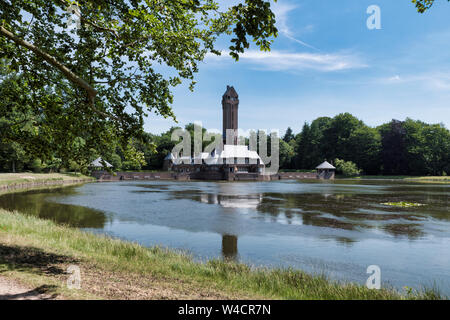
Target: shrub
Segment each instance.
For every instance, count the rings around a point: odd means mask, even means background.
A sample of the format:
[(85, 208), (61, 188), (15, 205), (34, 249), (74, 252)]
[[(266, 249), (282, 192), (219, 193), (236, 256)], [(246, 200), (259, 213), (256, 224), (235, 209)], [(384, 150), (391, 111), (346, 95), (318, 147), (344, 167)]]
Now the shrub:
[(44, 165), (40, 159), (34, 159), (31, 163), (31, 165), (30, 166), (33, 171), (33, 172), (37, 173), (41, 173), (42, 171), (46, 166)]
[(361, 174), (361, 170), (359, 169), (358, 168), (356, 164), (350, 161), (347, 161), (339, 159), (335, 159), (335, 165), (338, 173), (348, 177), (353, 176), (357, 176)]

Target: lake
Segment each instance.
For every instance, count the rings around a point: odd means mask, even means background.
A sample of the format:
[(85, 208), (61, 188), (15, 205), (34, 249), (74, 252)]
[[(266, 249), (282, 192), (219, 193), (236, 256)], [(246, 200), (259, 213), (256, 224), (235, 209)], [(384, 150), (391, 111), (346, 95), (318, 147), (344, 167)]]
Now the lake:
[[(102, 233), (139, 243), (146, 246), (159, 245), (188, 251), (197, 259), (221, 258), (232, 259), (255, 266), (284, 267), (298, 268), (313, 273), (323, 273), (333, 279), (365, 283), (369, 275), (366, 271), (368, 266), (377, 265), (381, 268), (382, 286), (408, 287), (437, 286), (444, 294), (450, 294), (450, 185), (426, 184), (368, 180), (337, 180), (324, 182), (314, 181), (230, 182), (127, 181), (123, 182), (91, 183), (78, 186), (1, 195), (0, 207), (42, 217), (97, 233)], [(420, 203), (424, 206), (404, 208), (383, 204), (401, 201)]]

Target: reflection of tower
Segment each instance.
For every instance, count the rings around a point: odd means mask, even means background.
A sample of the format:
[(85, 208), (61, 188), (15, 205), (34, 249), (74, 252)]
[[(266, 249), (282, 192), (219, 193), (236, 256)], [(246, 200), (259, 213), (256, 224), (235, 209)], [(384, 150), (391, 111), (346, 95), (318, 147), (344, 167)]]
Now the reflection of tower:
[(224, 144), (226, 144), (226, 140), (227, 130), (233, 130), (233, 140), (232, 144), (237, 145), (238, 137), (238, 107), (239, 101), (237, 93), (233, 87), (227, 86), (227, 89), (223, 96), (222, 100), (223, 114), (223, 136)]
[(238, 251), (237, 242), (238, 239), (237, 236), (231, 235), (223, 235), (222, 238), (222, 254), (224, 259), (231, 260), (236, 260)]

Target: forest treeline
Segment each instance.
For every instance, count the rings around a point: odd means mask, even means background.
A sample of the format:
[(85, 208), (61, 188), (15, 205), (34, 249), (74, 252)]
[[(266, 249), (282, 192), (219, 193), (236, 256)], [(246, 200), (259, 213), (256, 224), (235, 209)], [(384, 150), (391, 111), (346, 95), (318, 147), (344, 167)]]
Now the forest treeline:
[(450, 131), (442, 124), (429, 124), (408, 118), (404, 121), (394, 120), (374, 128), (368, 126), (362, 121), (348, 113), (342, 113), (333, 118), (321, 117), (310, 123), (305, 123), (301, 132), (296, 135), (288, 128), (280, 148), (280, 154), (284, 154), (282, 167), (296, 169), (303, 168), (312, 169), (324, 160), (341, 159), (355, 163), (364, 174), (373, 175), (445, 175), (450, 172)]
[[(349, 113), (342, 113), (332, 118), (320, 117), (310, 123), (305, 123), (301, 131), (295, 134), (290, 127), (280, 139), (280, 168), (288, 170), (311, 170), (325, 160), (333, 162), (337, 159), (353, 162), (366, 175), (447, 175), (450, 171), (450, 131), (442, 124), (429, 124), (408, 118), (404, 121), (393, 120), (375, 128), (369, 126)], [(100, 156), (112, 164), (116, 170), (158, 170), (162, 168), (165, 156), (170, 152), (176, 143), (171, 138), (174, 127), (160, 135), (145, 133), (142, 141), (132, 141), (129, 153), (125, 152), (112, 141), (110, 150), (101, 153), (91, 148), (88, 153), (85, 149), (82, 157), (71, 157), (71, 153), (57, 154), (44, 161), (40, 159), (27, 157), (26, 151), (21, 147), (20, 142), (4, 141), (0, 144), (0, 168), (5, 172), (30, 170), (38, 172), (67, 170), (72, 171), (86, 170), (89, 162)], [(74, 140), (74, 147), (83, 148), (83, 137)], [(194, 124), (189, 124), (184, 127), (193, 136)]]

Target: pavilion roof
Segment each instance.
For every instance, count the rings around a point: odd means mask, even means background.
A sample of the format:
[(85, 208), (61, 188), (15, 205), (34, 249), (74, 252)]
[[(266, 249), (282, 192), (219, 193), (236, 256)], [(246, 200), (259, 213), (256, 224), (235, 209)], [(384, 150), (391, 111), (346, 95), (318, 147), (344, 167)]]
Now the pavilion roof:
[(316, 167), (316, 169), (337, 169), (329, 163), (330, 162), (324, 161), (323, 163)]
[(104, 162), (106, 166), (107, 167), (109, 168), (114, 166), (112, 165), (106, 161), (104, 160), (100, 157), (91, 162), (90, 167), (104, 167), (103, 163), (101, 162)]

